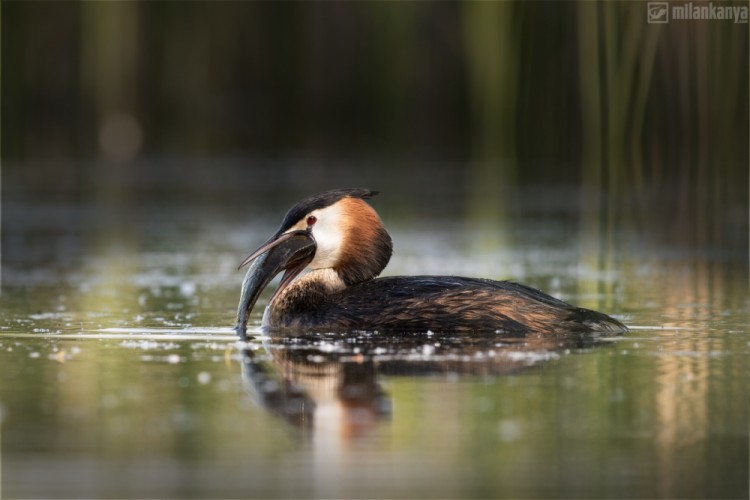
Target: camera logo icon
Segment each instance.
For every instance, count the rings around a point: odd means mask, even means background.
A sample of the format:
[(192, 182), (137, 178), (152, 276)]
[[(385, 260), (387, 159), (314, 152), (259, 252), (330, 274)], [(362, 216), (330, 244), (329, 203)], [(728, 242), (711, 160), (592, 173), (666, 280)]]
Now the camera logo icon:
[(647, 7), (647, 19), (648, 23), (669, 23), (669, 10), (667, 2), (648, 2)]

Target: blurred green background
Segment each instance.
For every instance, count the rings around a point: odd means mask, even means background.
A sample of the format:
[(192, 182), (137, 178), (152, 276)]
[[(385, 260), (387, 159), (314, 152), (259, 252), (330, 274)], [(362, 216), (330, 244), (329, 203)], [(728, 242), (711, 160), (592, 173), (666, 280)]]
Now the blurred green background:
[[(691, 247), (728, 249), (735, 255), (748, 254), (748, 25), (724, 21), (676, 21), (665, 24), (647, 23), (647, 2), (45, 2), (5, 1), (2, 6), (2, 175), (4, 200), (90, 201), (127, 208), (144, 199), (175, 199), (222, 203), (252, 199), (275, 199), (285, 206), (301, 196), (329, 187), (360, 184), (393, 194), (392, 209), (426, 218), (437, 212), (479, 222), (511, 219), (514, 209), (550, 203), (580, 215), (580, 223), (598, 235), (623, 225), (639, 227), (652, 238)], [(529, 196), (527, 186), (545, 186), (544, 196)]]
[[(519, 2), (1, 1), (2, 306), (0, 310), (0, 402), (4, 491), (15, 497), (144, 497), (347, 496), (387, 497), (390, 491), (422, 492), (422, 496), (487, 497), (746, 497), (748, 453), (748, 176), (748, 25), (712, 19), (648, 23), (648, 1)], [(638, 330), (606, 346), (567, 349), (516, 375), (420, 377), (383, 373), (383, 390), (393, 398), (393, 420), (374, 420), (372, 430), (354, 437), (343, 414), (319, 413), (318, 437), (310, 446), (269, 413), (248, 405), (233, 342), (215, 338), (233, 325), (243, 258), (270, 235), (291, 203), (321, 189), (360, 186), (382, 191), (373, 202), (394, 237), (396, 252), (386, 274), (446, 273), (523, 281), (578, 305), (613, 314)], [(340, 366), (358, 366), (363, 352), (347, 339), (344, 353), (320, 350), (328, 375), (268, 362), (279, 376), (315, 374), (307, 390), (331, 409)], [(481, 367), (470, 342), (457, 338), (444, 359)], [(396, 353), (410, 363), (433, 362), (434, 340)], [(195, 333), (207, 332), (206, 342), (150, 340), (153, 333)], [(499, 359), (529, 361), (510, 346), (495, 344)], [(747, 2), (712, 2), (747, 7)]]

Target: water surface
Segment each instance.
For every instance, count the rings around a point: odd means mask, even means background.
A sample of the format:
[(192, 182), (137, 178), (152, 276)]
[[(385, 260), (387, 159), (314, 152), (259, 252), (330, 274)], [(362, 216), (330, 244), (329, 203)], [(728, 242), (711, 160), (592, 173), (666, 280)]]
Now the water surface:
[(231, 210), (152, 204), (103, 221), (84, 206), (50, 203), (4, 205), (2, 312), (0, 318), (0, 468), (2, 492), (8, 498), (155, 497), (163, 498), (330, 497), (748, 497), (750, 330), (746, 262), (722, 251), (696, 252), (644, 243), (636, 230), (616, 233), (617, 248), (585, 235), (569, 217), (523, 213), (501, 238), (459, 221), (388, 221), (397, 249), (387, 274), (451, 274), (517, 279), (579, 305), (609, 312), (634, 328), (626, 336), (609, 338), (574, 335), (516, 338), (493, 334), (469, 337), (429, 334), (386, 336), (377, 334), (266, 336), (257, 329), (269, 289), (253, 314), (252, 340), (240, 343), (231, 332), (242, 275), (235, 266), (272, 231), (280, 217), (269, 216), (262, 227)]

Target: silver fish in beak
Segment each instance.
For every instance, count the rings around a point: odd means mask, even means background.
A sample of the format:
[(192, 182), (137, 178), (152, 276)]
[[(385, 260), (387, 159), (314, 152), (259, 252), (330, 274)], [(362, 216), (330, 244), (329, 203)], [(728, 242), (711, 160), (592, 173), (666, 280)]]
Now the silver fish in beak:
[(238, 269), (252, 262), (243, 281), (241, 295), (237, 313), (237, 322), (235, 330), (241, 338), (246, 338), (246, 330), (249, 316), (260, 294), (275, 276), (284, 270), (285, 273), (271, 301), (283, 291), (302, 271), (313, 259), (316, 249), (316, 244), (315, 240), (309, 231), (298, 230), (275, 235), (258, 249), (243, 260)]

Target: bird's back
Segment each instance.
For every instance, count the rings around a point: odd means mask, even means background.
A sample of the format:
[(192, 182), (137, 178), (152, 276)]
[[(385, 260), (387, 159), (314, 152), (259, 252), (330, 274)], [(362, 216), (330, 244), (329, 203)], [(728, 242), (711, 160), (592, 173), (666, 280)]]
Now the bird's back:
[(407, 332), (488, 332), (519, 333), (590, 332), (605, 335), (619, 334), (627, 330), (621, 323), (604, 314), (573, 306), (533, 288), (513, 282), (449, 276), (399, 276), (374, 279), (347, 288), (340, 292), (327, 296), (323, 302), (311, 307), (302, 306), (287, 317), (289, 321), (282, 320), (282, 327), (307, 328), (330, 331), (349, 331), (353, 330)]

